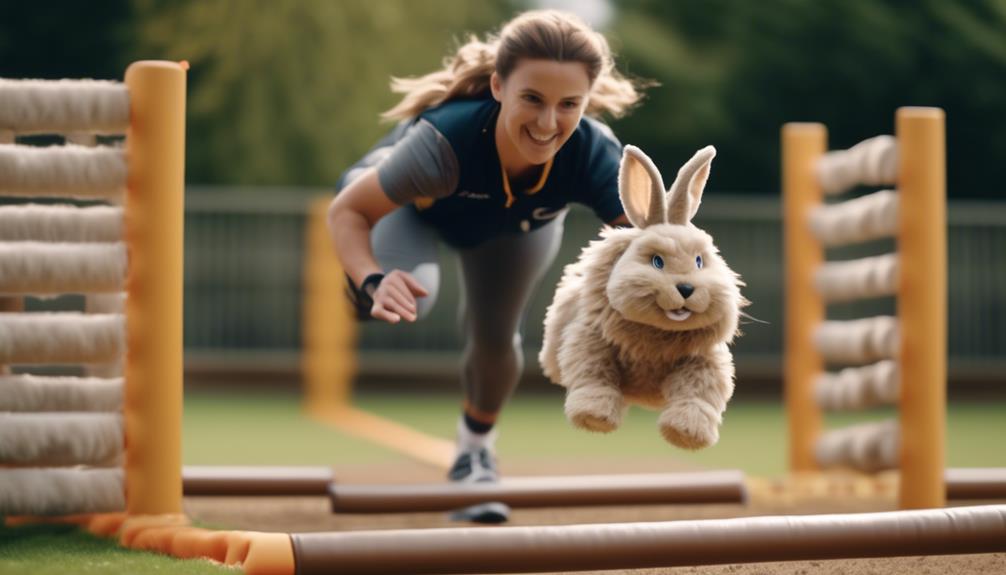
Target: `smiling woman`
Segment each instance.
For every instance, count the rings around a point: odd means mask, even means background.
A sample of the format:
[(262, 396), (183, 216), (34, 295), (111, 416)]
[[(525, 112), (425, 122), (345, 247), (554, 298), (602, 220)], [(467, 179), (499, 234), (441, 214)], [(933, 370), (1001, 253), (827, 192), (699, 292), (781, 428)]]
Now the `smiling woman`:
[[(620, 117), (641, 99), (638, 85), (616, 73), (607, 41), (574, 16), (556, 11), (531, 11), (517, 16), (484, 42), (473, 37), (456, 52), (443, 69), (418, 78), (393, 80), (392, 89), (405, 95), (384, 117), (400, 121), (367, 155), (344, 173), (329, 211), (329, 229), (361, 319), (376, 318), (390, 323), (411, 322), (427, 313), (436, 299), (440, 278), (437, 249), (441, 239), (459, 254), (463, 294), (460, 311), (466, 342), (463, 361), (464, 405), (458, 424), (457, 459), (448, 477), (459, 483), (496, 481), (493, 425), (515, 386), (522, 368), (521, 321), (532, 292), (557, 255), (568, 203), (575, 202), (590, 206), (603, 223), (629, 226), (618, 195), (618, 167), (622, 147), (609, 128), (595, 117), (602, 113)], [(496, 503), (459, 517), (480, 521), (506, 521), (507, 507)]]

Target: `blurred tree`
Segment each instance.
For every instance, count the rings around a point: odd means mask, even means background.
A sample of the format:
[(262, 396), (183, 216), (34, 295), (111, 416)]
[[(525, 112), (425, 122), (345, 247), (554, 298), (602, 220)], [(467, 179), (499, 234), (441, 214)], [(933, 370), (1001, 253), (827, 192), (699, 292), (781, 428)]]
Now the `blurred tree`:
[(135, 55), (190, 61), (188, 180), (202, 183), (332, 185), (344, 168), (361, 156), (390, 126), (379, 124), (378, 114), (397, 101), (388, 88), (390, 77), (415, 75), (434, 70), (453, 47), (452, 41), (472, 32), (480, 33), (496, 27), (508, 14), (501, 0), (474, 3), (458, 0), (411, 2), (407, 0), (190, 0), (182, 2), (158, 2), (142, 0), (137, 3), (142, 29)]
[(132, 16), (131, 0), (103, 0), (100, 4), (74, 1), (56, 1), (41, 4), (26, 2), (5, 2), (0, 13), (0, 77), (57, 79), (72, 78), (121, 79), (128, 62), (128, 48), (132, 40), (130, 24)]
[(623, 41), (623, 59), (636, 73), (657, 79), (664, 87), (651, 91), (651, 100), (616, 128), (621, 138), (653, 150), (658, 161), (672, 166), (707, 142), (718, 146), (722, 158), (712, 185), (721, 189), (777, 194), (779, 183), (779, 129), (787, 121), (819, 121), (829, 126), (831, 148), (843, 148), (879, 133), (893, 133), (894, 109), (904, 105), (942, 106), (947, 112), (948, 179), (950, 196), (1001, 198), (1006, 177), (1006, 139), (999, 136), (1006, 131), (1006, 0), (968, 0), (959, 2), (891, 0), (768, 0), (756, 3), (731, 0), (685, 1), (636, 0), (619, 3), (619, 18), (613, 33)]

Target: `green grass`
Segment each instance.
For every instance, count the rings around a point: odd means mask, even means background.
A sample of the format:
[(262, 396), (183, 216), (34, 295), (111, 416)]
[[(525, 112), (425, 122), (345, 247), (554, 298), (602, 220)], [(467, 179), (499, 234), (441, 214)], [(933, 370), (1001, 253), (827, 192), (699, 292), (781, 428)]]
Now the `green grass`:
[(101, 575), (151, 573), (171, 575), (213, 575), (234, 574), (233, 570), (202, 560), (179, 560), (165, 556), (122, 548), (112, 539), (95, 537), (72, 526), (36, 525), (11, 528), (0, 527), (0, 575), (32, 575), (97, 574)]
[[(683, 452), (664, 443), (655, 428), (656, 413), (633, 408), (620, 430), (608, 435), (591, 434), (571, 428), (562, 414), (562, 395), (517, 395), (501, 417), (500, 458), (530, 461), (546, 458), (594, 458), (610, 463), (614, 473), (620, 461), (664, 457), (702, 468), (735, 468), (760, 477), (784, 473), (786, 422), (780, 402), (735, 402), (728, 408), (718, 446), (696, 453)], [(292, 393), (241, 393), (187, 393), (183, 426), (183, 462), (190, 465), (341, 465), (401, 461), (402, 455), (341, 434), (301, 416), (300, 396)], [(168, 575), (234, 573), (230, 570), (204, 561), (185, 561), (119, 548), (112, 539), (100, 539), (66, 526), (0, 527), (0, 574), (37, 574), (90, 573), (113, 574), (155, 573)], [(948, 467), (1006, 467), (1006, 453), (998, 439), (1006, 436), (1006, 399), (992, 402), (959, 402), (951, 405), (948, 415)], [(360, 407), (434, 435), (452, 438), (458, 411), (458, 395), (418, 394), (362, 395), (356, 402)], [(894, 414), (890, 410), (869, 413), (828, 417), (830, 427)]]
[[(572, 428), (563, 416), (561, 395), (517, 395), (500, 418), (500, 457), (527, 460), (553, 457), (570, 458), (595, 457), (617, 462), (625, 459), (666, 458), (705, 468), (737, 468), (753, 475), (777, 475), (786, 472), (786, 419), (780, 402), (733, 402), (727, 410), (718, 446), (692, 454), (666, 444), (656, 430), (656, 412), (632, 408), (620, 429), (610, 434), (591, 434)], [(351, 464), (399, 460), (402, 456), (381, 447), (351, 438), (302, 417), (298, 395), (277, 393), (238, 396), (226, 394), (189, 393), (184, 422), (184, 461), (188, 464), (298, 465)], [(1006, 436), (1006, 399), (990, 402), (953, 403), (949, 408), (947, 464), (951, 467), (1006, 467), (1006, 451), (993, 439)], [(392, 395), (361, 395), (355, 403), (362, 408), (433, 435), (452, 438), (460, 403), (457, 395), (411, 393)], [(830, 416), (826, 420), (828, 427), (894, 416), (892, 409)]]

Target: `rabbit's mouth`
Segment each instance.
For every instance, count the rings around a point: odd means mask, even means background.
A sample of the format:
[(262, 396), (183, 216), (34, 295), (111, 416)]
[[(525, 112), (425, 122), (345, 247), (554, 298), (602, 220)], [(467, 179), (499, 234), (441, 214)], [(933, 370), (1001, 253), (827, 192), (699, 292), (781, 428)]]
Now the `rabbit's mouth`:
[(692, 311), (684, 307), (672, 310), (665, 310), (665, 314), (668, 319), (679, 322), (686, 320), (692, 315)]

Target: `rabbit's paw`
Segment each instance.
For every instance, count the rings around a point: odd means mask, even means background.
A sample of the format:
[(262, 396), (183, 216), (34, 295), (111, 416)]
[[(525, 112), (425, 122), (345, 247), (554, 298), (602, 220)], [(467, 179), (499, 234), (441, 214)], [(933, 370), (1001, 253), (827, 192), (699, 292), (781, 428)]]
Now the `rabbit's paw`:
[(719, 418), (711, 406), (707, 404), (692, 401), (675, 403), (671, 405), (661, 413), (658, 419), (658, 426), (664, 439), (676, 446), (690, 450), (696, 450), (714, 445), (718, 440), (719, 434), (718, 430)]
[(614, 430), (620, 425), (624, 408), (624, 402), (621, 394), (618, 390), (606, 387), (581, 387), (568, 391), (565, 404), (565, 412), (568, 419), (574, 426), (595, 432), (602, 432), (606, 433)]

